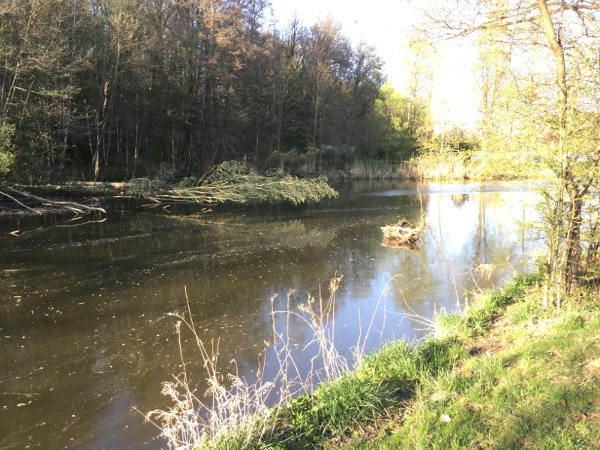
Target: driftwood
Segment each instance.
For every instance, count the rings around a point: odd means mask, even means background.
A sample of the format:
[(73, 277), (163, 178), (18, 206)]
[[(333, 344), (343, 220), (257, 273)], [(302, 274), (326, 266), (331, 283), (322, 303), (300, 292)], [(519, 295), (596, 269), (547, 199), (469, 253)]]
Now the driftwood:
[(34, 202), (45, 207), (50, 207), (58, 211), (68, 211), (79, 215), (83, 215), (96, 212), (105, 214), (106, 210), (100, 207), (71, 201), (61, 201), (48, 199), (31, 193), (16, 189), (10, 186), (1, 186), (0, 193), (3, 197), (7, 198), (21, 207), (31, 212), (40, 215), (44, 211), (40, 208), (27, 205), (26, 202)]
[(40, 211), (30, 207), (26, 205), (22, 202), (16, 198), (0, 190), (0, 195), (1, 195), (11, 200), (16, 203), (20, 206), (36, 214), (42, 214)]
[(397, 239), (389, 238), (384, 238), (381, 243), (381, 246), (390, 248), (401, 249), (407, 250), (414, 253), (418, 253), (418, 249), (415, 243), (404, 244), (400, 243)]
[(414, 248), (418, 239), (424, 234), (424, 225), (420, 224), (417, 226), (412, 225), (409, 221), (402, 219), (398, 223), (381, 227), (383, 235), (383, 240), (382, 245), (387, 247), (400, 248)]

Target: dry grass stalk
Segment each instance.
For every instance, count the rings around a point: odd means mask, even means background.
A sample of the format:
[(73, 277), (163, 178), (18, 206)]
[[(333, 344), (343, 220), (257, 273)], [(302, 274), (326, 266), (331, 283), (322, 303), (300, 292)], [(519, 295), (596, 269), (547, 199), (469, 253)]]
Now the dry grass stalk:
[[(288, 292), (285, 310), (275, 309), (275, 296), (271, 300), (272, 341), (267, 345), (274, 354), (277, 371), (269, 381), (264, 378), (267, 351), (263, 352), (262, 363), (257, 374), (257, 381), (251, 384), (237, 373), (221, 374), (217, 368), (218, 356), (218, 345), (213, 342), (208, 346), (203, 342), (195, 326), (186, 291), (187, 310), (185, 314), (171, 314), (178, 320), (176, 327), (179, 343), (182, 372), (171, 381), (163, 383), (162, 393), (172, 401), (172, 407), (167, 410), (156, 410), (146, 413), (145, 418), (159, 428), (169, 447), (173, 449), (184, 449), (217, 445), (221, 438), (235, 439), (236, 448), (244, 448), (271, 431), (276, 422), (278, 410), (303, 393), (312, 393), (318, 384), (338, 378), (349, 371), (362, 359), (364, 347), (360, 337), (353, 355), (354, 364), (346, 360), (335, 347), (335, 295), (342, 279), (342, 275), (332, 278), (329, 287), (329, 297), (325, 300), (319, 291), (318, 297), (308, 296), (308, 301), (295, 311), (290, 308), (290, 298), (294, 291)], [(204, 367), (208, 388), (203, 395), (198, 395), (188, 378), (181, 342), (182, 324), (193, 336)], [(317, 350), (311, 360), (311, 367), (308, 374), (302, 374), (294, 358), (293, 345), (289, 340), (291, 317), (298, 318), (307, 326), (313, 337), (304, 350), (315, 345)], [(284, 317), (283, 329), (277, 326), (277, 317)]]
[(479, 275), (485, 279), (489, 281), (496, 267), (494, 264), (488, 264), (480, 263), (482, 264), (478, 264), (475, 268), (475, 273)]

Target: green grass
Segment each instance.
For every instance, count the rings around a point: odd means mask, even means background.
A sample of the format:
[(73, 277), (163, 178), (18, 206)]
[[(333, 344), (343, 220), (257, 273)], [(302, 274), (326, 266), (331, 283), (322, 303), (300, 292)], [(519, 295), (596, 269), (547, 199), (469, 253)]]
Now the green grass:
[(257, 448), (304, 448), (324, 445), (328, 440), (344, 438), (351, 435), (353, 430), (367, 426), (389, 416), (414, 394), (416, 388), (420, 382), (452, 369), (458, 360), (466, 356), (463, 345), (452, 339), (440, 340), (433, 338), (413, 347), (404, 341), (399, 341), (389, 344), (381, 351), (373, 354), (365, 359), (357, 370), (337, 380), (319, 386), (313, 394), (300, 396), (279, 412), (278, 423), (271, 438), (256, 444)]
[[(356, 370), (335, 381), (319, 386), (313, 395), (302, 395), (276, 413), (268, 432), (243, 447), (283, 449), (337, 447), (374, 449), (419, 448), (600, 448), (600, 311), (597, 293), (589, 294), (579, 303), (571, 301), (565, 310), (543, 309), (538, 276), (518, 276), (503, 289), (483, 295), (462, 315), (453, 314), (439, 318), (435, 332), (421, 343), (391, 342), (379, 351), (368, 356)], [(237, 448), (233, 440), (227, 438), (219, 448)]]
[(481, 335), (487, 332), (506, 306), (510, 305), (523, 296), (527, 288), (539, 283), (539, 275), (535, 274), (529, 274), (527, 275), (520, 275), (516, 277), (501, 290), (496, 290), (479, 296), (473, 303), (466, 313), (461, 315), (456, 313), (446, 315), (439, 317), (436, 326), (436, 335), (441, 338), (454, 338), (465, 341)]
[(600, 399), (598, 395), (600, 387), (600, 310), (573, 304), (567, 309), (560, 312), (541, 310), (539, 296), (533, 296), (521, 302), (509, 306), (493, 336), (494, 340), (504, 342), (504, 347), (492, 353), (483, 353), (465, 358), (457, 370), (439, 372), (437, 376), (422, 379), (413, 400), (407, 408), (401, 424), (394, 426), (390, 436), (356, 438), (348, 444), (348, 448), (501, 448), (546, 448), (551, 449), (600, 448)]

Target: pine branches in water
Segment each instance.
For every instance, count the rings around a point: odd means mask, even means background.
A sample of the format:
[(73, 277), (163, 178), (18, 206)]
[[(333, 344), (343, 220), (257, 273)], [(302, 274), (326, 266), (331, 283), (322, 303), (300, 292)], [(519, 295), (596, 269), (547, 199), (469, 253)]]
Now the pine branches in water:
[(154, 200), (161, 203), (191, 203), (214, 204), (228, 202), (241, 204), (272, 203), (287, 201), (297, 205), (307, 202), (315, 202), (325, 198), (335, 198), (339, 193), (329, 186), (325, 177), (321, 177), (309, 179), (300, 178), (289, 175), (281, 176), (273, 174), (261, 175), (243, 163), (235, 161), (226, 161), (216, 166), (198, 179), (189, 177), (175, 184), (163, 179), (151, 180), (145, 178), (133, 180), (129, 183), (128, 188), (129, 193)]

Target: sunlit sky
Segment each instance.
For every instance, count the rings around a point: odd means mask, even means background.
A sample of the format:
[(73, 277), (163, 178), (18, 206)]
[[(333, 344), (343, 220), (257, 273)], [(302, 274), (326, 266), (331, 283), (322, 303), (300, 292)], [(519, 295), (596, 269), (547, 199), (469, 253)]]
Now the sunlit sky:
[[(362, 41), (375, 47), (379, 56), (385, 61), (385, 73), (395, 89), (405, 93), (407, 72), (403, 69), (403, 62), (407, 53), (406, 46), (412, 30), (412, 26), (422, 20), (422, 13), (415, 5), (424, 5), (424, 1), (410, 3), (405, 0), (372, 0), (368, 1), (350, 0), (272, 0), (273, 20), (278, 22), (280, 27), (287, 25), (296, 13), (303, 25), (310, 26), (329, 15), (342, 26), (342, 31), (355, 45)], [(436, 46), (440, 54), (439, 65), (434, 82), (432, 100), (432, 112), (439, 129), (441, 124), (446, 122), (450, 125), (462, 125), (472, 128), (478, 118), (478, 97), (475, 78), (473, 74), (476, 54), (476, 49), (455, 41), (447, 41)]]

